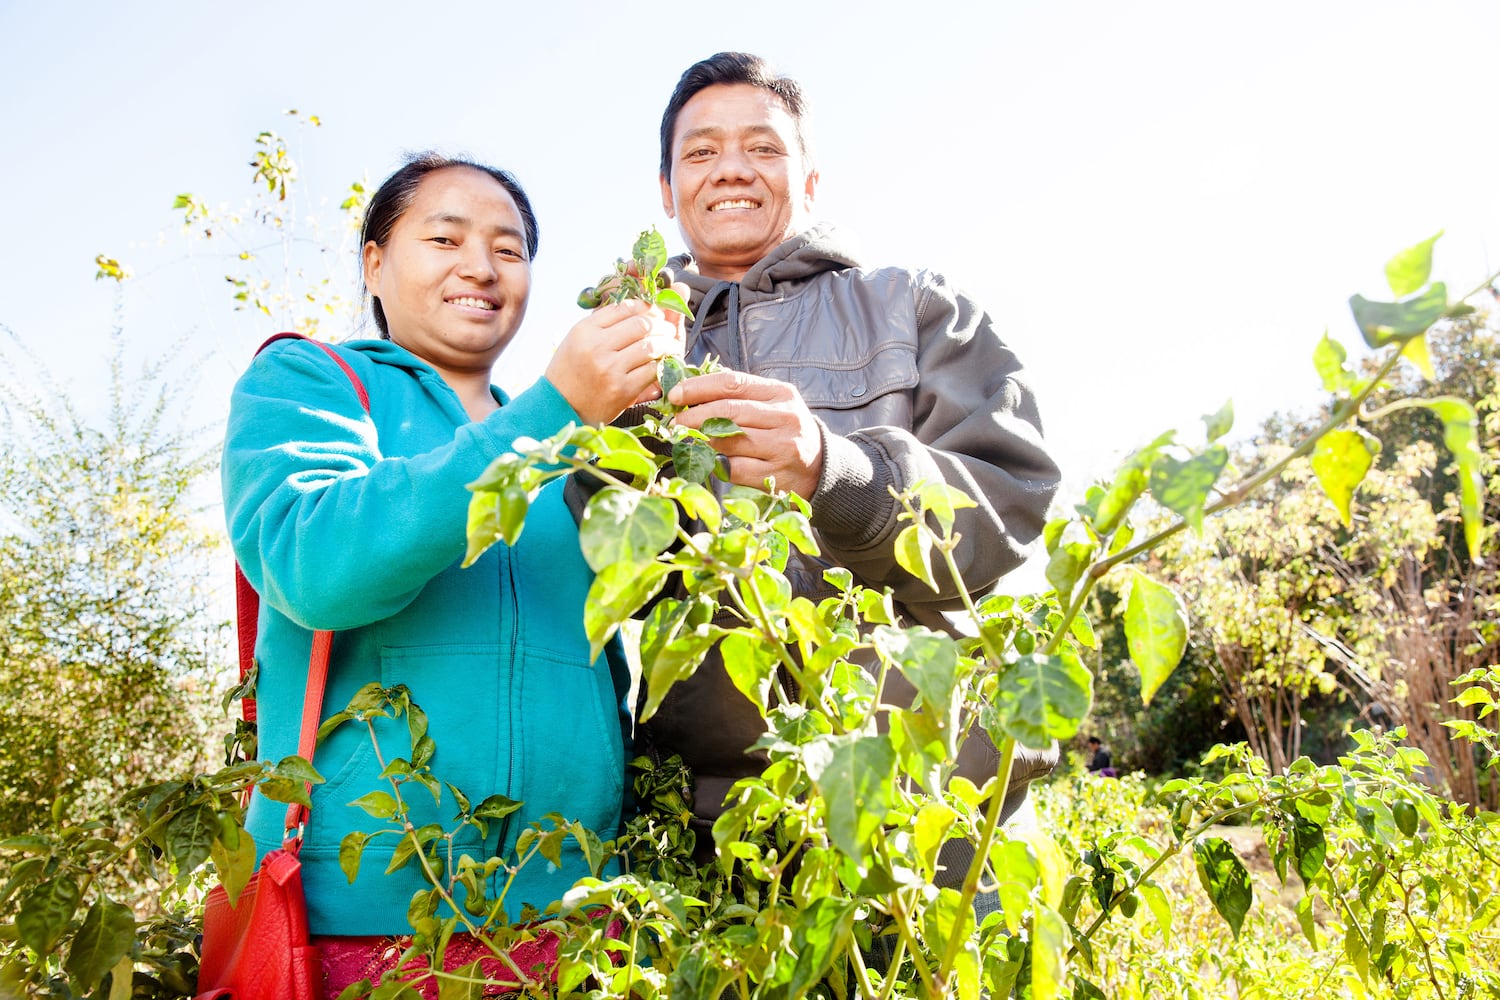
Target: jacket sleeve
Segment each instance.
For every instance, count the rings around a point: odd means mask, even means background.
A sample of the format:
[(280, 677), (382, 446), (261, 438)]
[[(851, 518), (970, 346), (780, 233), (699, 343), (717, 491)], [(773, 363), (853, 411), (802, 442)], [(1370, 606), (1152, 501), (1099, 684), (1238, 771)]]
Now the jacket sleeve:
[[(519, 436), (547, 437), (578, 417), (560, 394), (543, 379), (484, 420), (457, 427), (449, 444), (408, 458), (383, 456), (375, 423), (362, 407), (347, 376), (315, 345), (290, 340), (259, 354), (232, 394), (222, 469), (226, 515), (231, 544), (246, 577), (265, 602), (304, 628), (336, 630), (356, 628), (388, 617), (412, 602), (427, 582), (462, 556), (465, 549), (469, 492), (464, 488)], [(368, 386), (377, 407), (379, 383)]]
[(978, 505), (958, 512), (955, 530), (963, 536), (954, 556), (970, 594), (984, 593), (1026, 558), (1026, 547), (1041, 534), (1049, 504), (1059, 485), (1060, 471), (1044, 446), (1037, 404), (1017, 356), (1000, 338), (987, 312), (935, 274), (915, 275), (918, 383), (914, 390), (912, 428), (870, 427), (841, 438), (824, 428), (824, 468), (810, 506), (828, 557), (851, 570), (866, 586), (891, 586), (899, 603), (946, 611), (961, 604), (956, 585), (940, 569), (937, 573), (938, 593), (905, 572), (894, 559), (894, 539), (905, 523), (896, 521), (901, 508), (890, 493), (922, 480), (958, 487)]

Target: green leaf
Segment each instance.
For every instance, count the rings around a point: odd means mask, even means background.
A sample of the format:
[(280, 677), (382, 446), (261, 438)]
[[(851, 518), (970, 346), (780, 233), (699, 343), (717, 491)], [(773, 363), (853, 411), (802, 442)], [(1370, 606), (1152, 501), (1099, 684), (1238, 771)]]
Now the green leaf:
[(1069, 941), (1069, 931), (1066, 923), (1059, 914), (1044, 904), (1038, 904), (1033, 919), (1031, 946), (1031, 967), (1032, 971), (1031, 1000), (1058, 1000), (1067, 981), (1067, 956)]
[(349, 884), (353, 884), (356, 880), (360, 867), (364, 850), (371, 838), (369, 834), (361, 831), (354, 831), (345, 835), (341, 841), (338, 856), (340, 867)]
[(591, 645), (590, 661), (596, 660), (614, 632), (660, 590), (671, 569), (667, 564), (655, 562), (641, 564), (617, 563), (606, 567), (598, 573), (590, 587), (584, 610), (584, 626)]
[(130, 953), (135, 938), (135, 919), (131, 909), (102, 896), (89, 909), (70, 945), (68, 957), (64, 965), (74, 986), (81, 993), (91, 992), (100, 985), (105, 975), (124, 957)]
[(1311, 466), (1322, 488), (1337, 510), (1344, 525), (1351, 525), (1351, 502), (1354, 493), (1368, 472), (1381, 448), (1379, 440), (1360, 429), (1331, 430), (1320, 438), (1311, 459)]
[(1092, 676), (1073, 650), (1065, 646), (1052, 655), (1035, 653), (1019, 657), (1000, 678), (998, 689), (998, 715), (1001, 734), (990, 732), (999, 744), (1001, 735), (1008, 734), (1024, 745), (1036, 749), (1048, 749), (1054, 739), (1065, 740), (1076, 734), (1092, 703)]
[(798, 511), (786, 511), (774, 517), (770, 523), (771, 528), (786, 538), (800, 551), (806, 555), (815, 556), (820, 555), (820, 549), (813, 535), (808, 517)]
[(1229, 925), (1237, 938), (1246, 915), (1253, 901), (1253, 893), (1248, 872), (1230, 844), (1221, 838), (1207, 838), (1194, 843), (1194, 855), (1200, 881), (1216, 909)]
[(651, 718), (673, 684), (692, 675), (708, 651), (722, 634), (724, 630), (706, 625), (677, 637), (664, 645), (653, 659), (646, 660), (643, 654), (642, 674), (647, 696), (637, 721), (643, 722)]
[(221, 826), (221, 835), (215, 839), (211, 847), (210, 855), (221, 883), (225, 889), (231, 906), (236, 904), (240, 894), (248, 882), (256, 867), (257, 848), (254, 840), (247, 830), (237, 827), (231, 848), (225, 842)]
[(798, 914), (792, 932), (792, 945), (796, 958), (788, 991), (789, 996), (803, 996), (809, 988), (824, 979), (834, 960), (851, 939), (856, 904), (853, 900), (824, 896), (815, 900)]
[(695, 484), (706, 484), (713, 472), (717, 459), (717, 454), (711, 446), (698, 438), (684, 437), (674, 442), (672, 448), (672, 458), (676, 476)]
[(771, 686), (779, 663), (774, 648), (755, 637), (736, 631), (725, 636), (719, 646), (726, 673), (733, 684), (757, 709), (763, 716), (770, 701)]
[(500, 819), (513, 813), (523, 806), (524, 802), (517, 801), (500, 794), (490, 795), (477, 806), (473, 813), (474, 818), (483, 819)]
[(938, 520), (940, 529), (945, 533), (951, 530), (955, 522), (957, 510), (977, 507), (976, 502), (960, 489), (946, 484), (923, 481), (915, 485), (914, 489), (921, 510), (932, 515)]
[[(601, 455), (596, 459), (597, 467), (621, 472), (630, 478), (632, 484), (642, 488), (655, 478), (657, 467), (649, 454), (632, 450), (615, 450)], [(581, 472), (574, 474), (587, 475)]]
[(1406, 343), (1401, 352), (1402, 356), (1413, 363), (1428, 381), (1436, 381), (1437, 377), (1428, 348), (1425, 335), (1414, 337)]
[(1187, 613), (1177, 592), (1137, 571), (1132, 579), (1124, 620), (1127, 643), (1131, 658), (1141, 673), (1143, 703), (1148, 704), (1161, 685), (1173, 672), (1184, 654), (1188, 633)]
[(1085, 526), (1080, 521), (1069, 521), (1053, 545), (1045, 573), (1046, 578), (1056, 591), (1060, 600), (1065, 604), (1070, 600), (1079, 579), (1088, 568), (1098, 548), (1098, 544)]
[(1326, 854), (1326, 843), (1322, 827), (1296, 814), (1293, 818), (1292, 843), (1292, 855), (1296, 869), (1306, 888), (1310, 888), (1312, 881), (1322, 870)]
[(393, 796), (386, 792), (378, 790), (374, 790), (349, 803), (349, 806), (358, 807), (374, 818), (381, 819), (392, 819), (398, 811), (398, 803)]
[(111, 985), (107, 1000), (131, 1000), (133, 993), (134, 964), (131, 956), (125, 955), (111, 970)]
[(1214, 444), (1188, 460), (1182, 461), (1168, 455), (1159, 455), (1152, 465), (1150, 475), (1150, 488), (1153, 496), (1164, 506), (1181, 516), (1196, 533), (1201, 534), (1204, 505), (1211, 490), (1228, 461), (1228, 450), (1221, 445)]
[(1169, 431), (1162, 434), (1148, 446), (1131, 454), (1121, 466), (1099, 502), (1093, 521), (1096, 531), (1102, 536), (1112, 532), (1148, 485), (1147, 476), (1162, 448), (1171, 443), (1175, 436), (1175, 432)]
[(915, 523), (904, 528), (897, 536), (894, 551), (898, 564), (910, 574), (925, 583), (935, 592), (939, 589), (934, 578), (931, 563), (931, 537)]
[(872, 632), (871, 641), (880, 654), (894, 663), (920, 694), (923, 702), (941, 718), (947, 715), (955, 686), (959, 682), (957, 647), (950, 638), (920, 626), (904, 629), (881, 626)]
[(1314, 351), (1313, 360), (1315, 369), (1321, 380), (1323, 388), (1330, 393), (1345, 394), (1351, 393), (1359, 381), (1356, 373), (1345, 364), (1347, 355), (1344, 347), (1337, 341), (1331, 339), (1326, 331)]
[(1385, 266), (1385, 276), (1393, 296), (1399, 300), (1417, 291), (1430, 281), (1433, 245), (1444, 234), (1441, 230), (1433, 236), (1401, 251), (1390, 259)]
[(1349, 301), (1356, 321), (1367, 344), (1374, 349), (1393, 342), (1402, 341), (1423, 333), (1448, 312), (1447, 292), (1444, 283), (1434, 283), (1421, 296), (1402, 302), (1374, 302), (1357, 295), (1352, 296)]
[(732, 419), (725, 417), (710, 417), (703, 422), (699, 429), (708, 438), (727, 438), (742, 435), (746, 433)]
[(1215, 414), (1204, 415), (1203, 419), (1205, 424), (1207, 440), (1211, 443), (1224, 436), (1232, 428), (1234, 419), (1232, 400), (1227, 400)]
[(585, 558), (591, 568), (597, 572), (614, 563), (621, 562), (636, 564), (650, 562), (675, 539), (677, 525), (675, 504), (665, 498), (646, 495), (609, 486), (594, 496), (586, 506), (580, 527), (580, 544)]
[(280, 760), (271, 771), (272, 776), (313, 784), (321, 784), (324, 780), (309, 761), (297, 755), (288, 755)]
[(678, 384), (687, 376), (681, 359), (675, 356), (669, 355), (662, 358), (659, 363), (658, 380), (663, 398)]
[(16, 932), (21, 941), (40, 955), (48, 955), (61, 938), (79, 903), (81, 894), (78, 884), (67, 875), (59, 875), (33, 887), (21, 900), (15, 920)]
[(1484, 487), (1481, 452), (1478, 446), (1478, 422), (1474, 407), (1465, 400), (1455, 397), (1439, 397), (1421, 401), (1421, 405), (1433, 411), (1443, 423), (1444, 442), (1456, 460), (1460, 497), (1460, 506), (1469, 556), (1477, 562), (1480, 558), (1481, 533), (1483, 525)]
[(896, 765), (896, 754), (887, 734), (866, 735), (850, 734), (845, 736), (832, 736), (816, 741), (804, 756), (804, 764), (827, 805), (828, 836), (836, 848), (853, 858), (862, 857), (870, 838), (884, 821), (890, 808)]
[(468, 544), (463, 566), (468, 567), (489, 547), (499, 541), (512, 545), (517, 541), (524, 527), (525, 517), (529, 509), (530, 497), (526, 489), (516, 482), (509, 482), (496, 491), (477, 491), (471, 496), (468, 510), (467, 531)]
[(667, 260), (667, 252), (664, 238), (653, 226), (639, 235), (632, 248), (632, 256), (638, 267), (640, 279), (645, 283), (654, 284), (655, 277)]
[(717, 532), (722, 522), (722, 511), (717, 499), (711, 491), (699, 483), (693, 482), (684, 482), (679, 479), (666, 481), (663, 494), (679, 503), (688, 517), (702, 521), (707, 529), (712, 532)]
[(680, 313), (689, 321), (694, 320), (694, 315), (687, 302), (679, 293), (670, 288), (660, 289), (656, 292), (656, 304), (662, 308)]
[(179, 880), (184, 880), (205, 861), (209, 858), (214, 840), (218, 832), (219, 824), (216, 810), (207, 803), (180, 812), (168, 822), (165, 832), (165, 846), (168, 856), (177, 867)]

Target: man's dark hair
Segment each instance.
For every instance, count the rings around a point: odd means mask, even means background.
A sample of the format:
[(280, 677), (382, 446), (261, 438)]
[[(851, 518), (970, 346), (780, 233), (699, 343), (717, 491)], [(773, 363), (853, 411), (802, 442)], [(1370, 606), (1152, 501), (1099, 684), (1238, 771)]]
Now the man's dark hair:
[[(462, 158), (446, 157), (431, 150), (409, 155), (406, 162), (383, 182), (367, 206), (359, 244), (361, 254), (365, 245), (373, 241), (378, 246), (385, 246), (395, 225), (408, 209), (423, 178), (434, 171), (455, 167), (463, 167), (483, 172), (495, 180), (512, 196), (522, 220), (528, 259), (534, 259), (539, 241), (538, 223), (528, 197), (517, 179), (507, 171)], [(378, 297), (372, 297), (372, 314), (383, 339), (390, 339), (387, 321)]]
[(738, 52), (720, 52), (689, 67), (680, 78), (663, 113), (660, 130), (661, 158), (660, 173), (670, 183), (672, 150), (676, 123), (682, 109), (692, 97), (708, 87), (723, 84), (749, 84), (769, 91), (779, 97), (795, 124), (797, 141), (804, 168), (810, 170), (812, 165), (805, 124), (808, 113), (808, 105), (800, 85), (790, 77), (777, 74), (765, 60), (753, 54)]
[(1092, 735), (1087, 738), (1087, 743), (1092, 744), (1098, 745), (1102, 745), (1101, 739), (1096, 735)]

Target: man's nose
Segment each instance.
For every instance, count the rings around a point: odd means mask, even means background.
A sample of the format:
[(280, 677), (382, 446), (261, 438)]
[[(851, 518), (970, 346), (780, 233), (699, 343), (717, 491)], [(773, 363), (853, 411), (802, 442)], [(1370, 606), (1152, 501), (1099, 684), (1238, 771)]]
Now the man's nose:
[(754, 169), (747, 154), (738, 150), (729, 149), (724, 151), (716, 158), (713, 179), (717, 181), (727, 181), (746, 180), (754, 177)]

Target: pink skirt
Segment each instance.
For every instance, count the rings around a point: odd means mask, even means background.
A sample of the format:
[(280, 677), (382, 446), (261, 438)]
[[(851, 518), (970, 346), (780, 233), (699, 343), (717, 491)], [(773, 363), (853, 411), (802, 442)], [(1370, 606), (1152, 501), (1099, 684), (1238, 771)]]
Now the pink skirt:
[[(402, 954), (411, 944), (411, 937), (375, 936), (319, 936), (312, 940), (321, 950), (327, 1000), (335, 1000), (345, 988), (363, 979), (377, 985), (385, 973), (397, 969)], [(501, 997), (511, 994), (520, 984), (512, 969), (479, 940), (468, 934), (454, 934), (445, 951), (443, 961), (445, 971), (454, 971), (477, 960), (481, 974), (492, 983), (482, 991), (482, 997)], [(509, 954), (516, 967), (534, 980), (554, 979), (559, 943), (557, 935), (543, 931), (534, 939), (511, 947)], [(427, 959), (423, 957), (399, 966), (400, 978), (405, 981), (422, 980), (413, 987), (427, 1000), (437, 1000), (438, 980), (429, 974)]]

